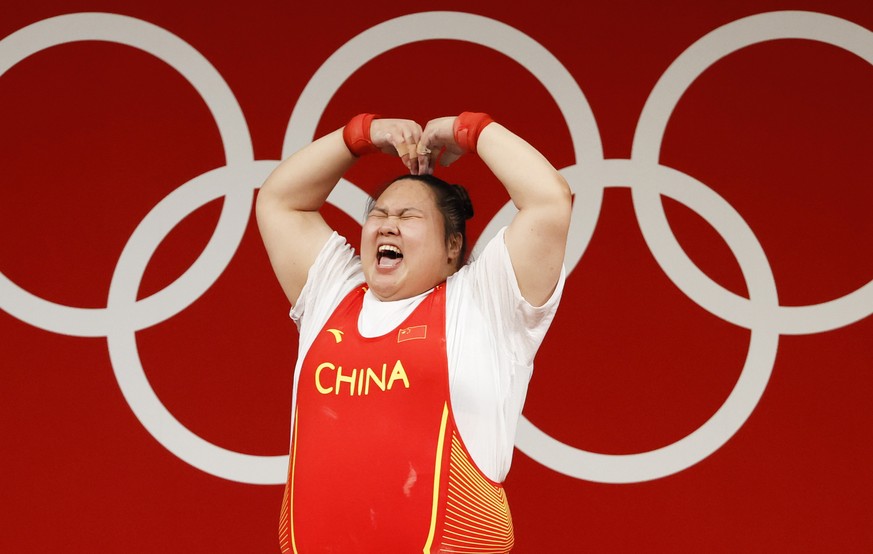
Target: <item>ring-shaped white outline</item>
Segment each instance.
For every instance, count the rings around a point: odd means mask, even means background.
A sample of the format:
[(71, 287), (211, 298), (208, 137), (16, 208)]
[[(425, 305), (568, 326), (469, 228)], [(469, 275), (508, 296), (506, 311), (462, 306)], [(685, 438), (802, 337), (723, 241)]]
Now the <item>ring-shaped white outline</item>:
[[(706, 458), (726, 443), (743, 425), (757, 405), (766, 387), (774, 363), (780, 334), (773, 327), (764, 323), (753, 327), (748, 352), (740, 376), (731, 392), (716, 412), (696, 430), (670, 445), (642, 453), (615, 455), (593, 453), (562, 443), (539, 429), (524, 417), (519, 420), (517, 447), (534, 460), (560, 473), (576, 478), (605, 483), (633, 483), (661, 478), (686, 469)], [(764, 297), (763, 303), (776, 304), (776, 296), (772, 276), (767, 272), (760, 274), (751, 273), (751, 269), (761, 262), (763, 252), (751, 232), (737, 212), (705, 185), (687, 175), (663, 166), (647, 167), (629, 160), (606, 160), (602, 165), (586, 168), (587, 178), (612, 186), (651, 187), (659, 194), (670, 197), (686, 206), (705, 219), (726, 241), (733, 252), (744, 252), (750, 244), (758, 246), (752, 263), (740, 258), (740, 267), (753, 298)]]
[[(873, 66), (873, 32), (841, 18), (813, 12), (783, 11), (754, 15), (727, 24), (702, 37), (678, 57), (665, 72), (653, 89), (641, 113), (634, 139), (631, 159), (646, 164), (659, 165), (661, 145), (668, 121), (683, 94), (702, 73), (722, 58), (742, 48), (766, 41), (785, 39), (806, 39), (836, 46), (854, 54)], [(669, 228), (661, 203), (657, 199), (658, 191), (651, 188), (633, 187), (634, 205), (647, 243), (661, 266), (671, 279), (682, 291), (705, 309), (734, 324), (751, 329), (763, 316), (783, 334), (808, 334), (826, 331), (851, 324), (873, 313), (873, 279), (854, 291), (836, 299), (814, 305), (798, 306), (773, 306), (767, 314), (753, 306), (753, 302), (726, 289), (708, 277), (688, 258)]]
[[(463, 12), (434, 11), (405, 15), (376, 25), (355, 36), (332, 54), (315, 73), (300, 95), (290, 117), (283, 144), (283, 159), (312, 141), (319, 121), (329, 102), (343, 83), (356, 71), (372, 59), (394, 48), (426, 40), (454, 40), (474, 43), (494, 50), (517, 62), (536, 78), (553, 97), (567, 124), (573, 144), (576, 165), (595, 163), (604, 159), (599, 130), (592, 111), (581, 89), (572, 76), (554, 55), (533, 39), (519, 30), (493, 19)], [(565, 263), (571, 273), (581, 258), (596, 226), (602, 202), (603, 187), (580, 185), (570, 180), (570, 185), (575, 195), (569, 240), (567, 244)], [(511, 202), (507, 202), (484, 229), (472, 251), (473, 256), (504, 226), (508, 224), (516, 210)], [(349, 203), (360, 196), (355, 190), (359, 188), (342, 178), (329, 201)], [(575, 174), (571, 170), (564, 175)]]
[[(820, 306), (796, 308), (780, 313), (775, 281), (761, 244), (738, 212), (711, 189), (681, 172), (659, 165), (660, 142), (673, 108), (694, 80), (718, 59), (752, 43), (782, 38), (808, 38), (830, 43), (832, 34), (840, 38), (836, 45), (853, 51), (873, 48), (870, 31), (842, 19), (805, 12), (775, 12), (743, 18), (715, 30), (689, 47), (666, 71), (646, 101), (635, 136), (632, 160), (609, 160), (600, 168), (587, 168), (600, 175), (591, 178), (610, 183), (631, 183), (634, 206), (645, 241), (665, 274), (693, 301), (716, 316), (753, 331), (748, 354), (735, 388), (714, 415), (695, 431), (675, 443), (647, 452), (625, 455), (595, 454), (563, 444), (547, 435), (523, 418), (518, 429), (518, 448), (547, 467), (573, 477), (607, 483), (627, 483), (657, 479), (686, 469), (711, 455), (736, 433), (753, 411), (765, 389), (771, 372), (781, 332), (813, 332), (851, 323), (870, 313), (854, 309), (851, 321), (839, 321), (842, 306), (828, 313), (828, 326), (786, 326), (786, 313), (815, 315)], [(749, 301), (735, 295), (724, 303), (725, 290), (710, 280), (685, 254), (669, 227), (660, 199), (663, 194), (698, 212), (723, 237), (739, 263), (749, 291)], [(855, 300), (866, 297), (868, 285), (850, 295)]]
[[(52, 331), (77, 336), (106, 336), (112, 367), (122, 393), (137, 418), (157, 441), (180, 459), (205, 472), (231, 480), (256, 484), (273, 484), (287, 465), (287, 456), (252, 456), (224, 449), (206, 441), (184, 427), (166, 408), (152, 389), (141, 363), (135, 340), (136, 331), (166, 320), (186, 308), (214, 283), (230, 262), (243, 237), (250, 215), (252, 190), (261, 184), (278, 162), (254, 162), (251, 141), (246, 122), (238, 103), (223, 78), (203, 56), (180, 38), (152, 24), (129, 17), (110, 14), (81, 13), (57, 17), (35, 23), (9, 36), (0, 43), (0, 54), (11, 49), (11, 55), (0, 58), (3, 71), (32, 54), (55, 45), (84, 40), (100, 40), (133, 46), (159, 58), (182, 74), (202, 97), (216, 121), (223, 143), (227, 165), (201, 175), (175, 190), (155, 206), (138, 225), (122, 251), (111, 280), (106, 308), (101, 310), (65, 307), (35, 297), (19, 288), (26, 301), (21, 309), (32, 317), (19, 317), (24, 321)], [(223, 206), (214, 232), (203, 251), (189, 268), (171, 284), (151, 296), (138, 301), (136, 297), (148, 262), (162, 240), (185, 217), (204, 204), (223, 197)], [(32, 315), (35, 307), (41, 310), (35, 319)], [(9, 310), (18, 317), (18, 311)]]
[[(223, 144), (227, 165), (250, 163), (253, 159), (252, 145), (245, 118), (230, 88), (210, 62), (182, 39), (153, 24), (127, 16), (104, 13), (78, 13), (49, 18), (24, 27), (0, 41), (0, 76), (17, 63), (42, 50), (67, 43), (82, 41), (103, 41), (127, 45), (151, 54), (169, 65), (179, 73), (197, 90), (215, 119)], [(2, 308), (14, 316), (32, 325), (61, 334), (86, 337), (106, 336), (120, 320), (130, 316), (130, 312), (112, 314), (108, 308), (84, 308), (61, 305), (36, 296), (22, 288), (0, 273), (0, 297), (3, 303)], [(125, 308), (132, 309), (144, 326), (163, 320), (184, 309), (208, 288), (191, 286), (195, 282), (214, 281), (218, 274), (213, 271), (222, 264), (212, 257), (221, 254), (214, 238), (190, 268), (172, 284), (150, 297)], [(240, 188), (229, 192), (221, 212), (218, 227), (238, 227), (235, 233), (241, 238), (245, 228), (233, 214), (246, 199), (250, 205), (250, 189)], [(121, 282), (115, 275), (112, 280), (119, 287)], [(124, 250), (134, 256), (128, 245)], [(173, 308), (170, 302), (180, 302)]]
[[(112, 366), (125, 399), (140, 422), (155, 439), (177, 457), (194, 467), (217, 477), (252, 484), (275, 484), (278, 475), (284, 475), (288, 459), (287, 455), (267, 456), (244, 454), (220, 447), (200, 437), (181, 424), (160, 400), (148, 381), (139, 355), (135, 332), (145, 322), (132, 317), (126, 317), (115, 322), (107, 336), (108, 349)], [(258, 161), (243, 165), (221, 167), (198, 176), (169, 195), (152, 210), (136, 229), (122, 258), (115, 274), (129, 276), (124, 279), (113, 279), (109, 303), (110, 313), (128, 313), (135, 301), (135, 295), (151, 254), (170, 230), (187, 215), (209, 202), (235, 193), (242, 183), (261, 184), (276, 165), (276, 161)], [(209, 268), (221, 273), (238, 248), (236, 237), (228, 236), (220, 267)], [(253, 186), (249, 186), (245, 214), (236, 214), (245, 229), (249, 213)], [(225, 234), (216, 229), (212, 239), (220, 249)], [(146, 312), (147, 321), (162, 314)]]

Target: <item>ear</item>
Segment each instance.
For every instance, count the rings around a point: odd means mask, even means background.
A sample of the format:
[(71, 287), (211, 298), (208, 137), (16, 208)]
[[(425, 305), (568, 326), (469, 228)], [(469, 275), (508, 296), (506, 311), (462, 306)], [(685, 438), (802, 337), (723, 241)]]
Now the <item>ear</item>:
[(460, 233), (456, 233), (450, 237), (447, 244), (448, 258), (449, 263), (456, 262), (459, 257), (463, 239), (462, 235)]

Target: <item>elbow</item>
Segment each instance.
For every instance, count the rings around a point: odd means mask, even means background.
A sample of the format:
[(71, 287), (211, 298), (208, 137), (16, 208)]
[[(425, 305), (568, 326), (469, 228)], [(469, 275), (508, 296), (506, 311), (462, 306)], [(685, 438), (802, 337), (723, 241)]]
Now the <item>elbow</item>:
[(268, 204), (275, 201), (275, 194), (273, 190), (276, 186), (273, 177), (271, 173), (258, 189), (256, 194), (255, 203), (256, 207)]
[(561, 222), (569, 229), (570, 220), (573, 202), (573, 194), (569, 184), (563, 176), (556, 171), (555, 178), (554, 193), (552, 203), (555, 216), (557, 220)]
[(262, 187), (261, 189), (257, 191), (255, 199), (255, 218), (259, 226), (262, 226), (267, 220), (271, 211), (271, 205), (267, 198), (269, 195), (265, 193)]
[(272, 195), (267, 187), (265, 182), (256, 193), (255, 202), (255, 208), (256, 216), (259, 217), (266, 211), (268, 211), (271, 207), (275, 205), (275, 198), (271, 198)]
[(570, 207), (572, 203), (572, 191), (567, 180), (563, 176), (563, 175), (556, 171), (555, 176), (556, 188), (563, 201)]
[(256, 211), (270, 211), (278, 209), (291, 208), (290, 203), (293, 197), (291, 193), (292, 188), (288, 182), (283, 182), (272, 173), (260, 187), (255, 198), (255, 203)]
[(275, 187), (270, 185), (269, 178), (260, 188), (256, 193), (254, 202), (255, 206), (255, 216), (259, 223), (269, 218), (274, 214), (281, 213), (284, 209), (284, 204), (280, 196), (276, 194)]

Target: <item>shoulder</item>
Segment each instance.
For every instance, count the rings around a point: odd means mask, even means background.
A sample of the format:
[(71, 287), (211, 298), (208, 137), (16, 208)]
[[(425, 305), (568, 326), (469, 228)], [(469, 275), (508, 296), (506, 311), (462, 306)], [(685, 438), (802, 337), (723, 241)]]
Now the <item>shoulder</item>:
[(306, 282), (296, 303), (290, 313), (291, 318), (299, 325), (304, 318), (309, 319), (314, 315), (317, 320), (320, 314), (329, 314), (346, 294), (363, 281), (360, 260), (347, 240), (334, 231), (324, 245), (309, 270)]
[(540, 306), (533, 306), (524, 298), (520, 290), (504, 240), (504, 231), (502, 228), (482, 249), (480, 255), (449, 278), (447, 286), (447, 323), (471, 317), (485, 324), (495, 336), (499, 343), (511, 349), (518, 348), (517, 359), (532, 359), (556, 313), (565, 282), (565, 271), (561, 271), (558, 282), (551, 296)]

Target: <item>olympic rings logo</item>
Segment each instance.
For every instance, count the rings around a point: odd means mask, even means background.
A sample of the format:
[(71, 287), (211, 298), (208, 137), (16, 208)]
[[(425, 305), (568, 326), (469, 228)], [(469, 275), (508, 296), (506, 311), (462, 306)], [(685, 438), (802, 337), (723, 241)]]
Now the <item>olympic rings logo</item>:
[[(873, 32), (843, 19), (818, 13), (786, 11), (754, 15), (719, 27), (688, 47), (661, 76), (645, 104), (634, 136), (631, 159), (605, 159), (594, 115), (581, 89), (563, 65), (545, 48), (520, 31), (495, 20), (462, 12), (426, 12), (407, 15), (378, 24), (350, 40), (327, 59), (303, 90), (292, 113), (284, 139), (282, 158), (311, 142), (327, 102), (358, 67), (392, 48), (424, 40), (445, 39), (477, 43), (509, 56), (535, 76), (553, 96), (569, 127), (577, 164), (560, 170), (577, 196), (565, 261), (572, 272), (594, 233), (605, 187), (628, 186), (645, 240), (663, 271), (690, 299), (715, 316), (752, 331), (747, 358), (734, 389), (714, 415), (695, 431), (674, 443), (652, 451), (625, 455), (607, 455), (583, 451), (555, 440), (521, 416), (516, 444), (524, 453), (553, 470), (572, 477), (606, 483), (630, 483), (660, 478), (687, 469), (715, 452), (739, 430), (758, 403), (769, 381), (780, 335), (819, 333), (854, 323), (873, 313), (873, 280), (845, 296), (815, 305), (788, 307), (779, 305), (774, 277), (760, 242), (738, 212), (714, 191), (688, 175), (659, 164), (660, 148), (667, 122), (684, 91), (714, 62), (746, 46), (775, 39), (806, 39), (838, 46), (873, 64)], [(123, 250), (110, 283), (106, 309), (88, 309), (56, 304), (30, 294), (0, 273), (0, 307), (18, 319), (51, 332), (84, 337), (106, 337), (113, 370), (123, 395), (138, 419), (159, 443), (188, 464), (221, 478), (252, 484), (284, 484), (288, 457), (246, 455), (209, 443), (183, 426), (163, 405), (146, 379), (135, 341), (135, 331), (163, 322), (187, 308), (218, 279), (236, 252), (247, 224), (254, 190), (239, 183), (261, 183), (279, 161), (254, 160), (251, 138), (239, 104), (227, 84), (207, 59), (180, 38), (155, 25), (131, 17), (101, 13), (79, 13), (46, 19), (21, 29), (0, 41), (0, 76), (17, 63), (44, 49), (69, 42), (96, 40), (129, 45), (149, 53), (169, 64), (196, 88), (215, 119), (224, 145), (226, 165), (201, 175), (179, 187), (157, 204), (136, 228)], [(203, 252), (178, 279), (151, 297), (135, 299), (148, 262), (161, 241), (177, 223), (198, 208), (219, 197), (225, 198), (217, 227)], [(660, 197), (668, 196), (699, 214), (720, 234), (738, 260), (750, 298), (729, 292), (704, 274), (684, 252), (669, 228)], [(367, 195), (353, 184), (343, 179), (327, 200), (355, 219)], [(487, 226), (474, 251), (508, 223), (515, 209), (508, 202)]]

